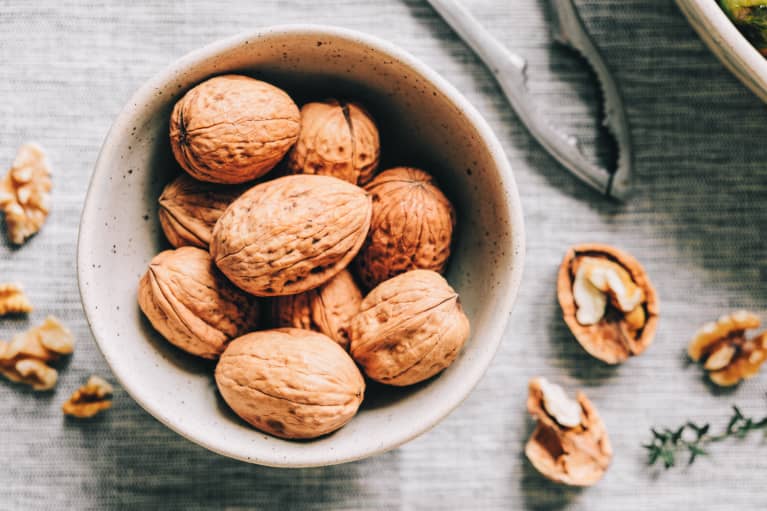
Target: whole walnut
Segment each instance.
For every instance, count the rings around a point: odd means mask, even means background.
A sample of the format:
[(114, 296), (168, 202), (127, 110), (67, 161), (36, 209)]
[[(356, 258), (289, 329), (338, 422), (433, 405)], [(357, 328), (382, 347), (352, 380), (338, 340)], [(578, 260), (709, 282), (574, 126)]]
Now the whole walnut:
[(450, 202), (434, 183), (430, 175), (419, 169), (407, 167), (398, 167), (384, 171), (364, 187), (372, 195), (373, 205), (370, 230), (356, 262), (356, 269), (361, 282), (369, 288), (397, 275), (413, 269), (427, 269), (442, 273), (445, 269), (450, 252), (452, 234), (455, 224), (455, 212)]
[(399, 386), (411, 385), (430, 378), (452, 364), (470, 333), (469, 321), (462, 309), (458, 295), (440, 274), (430, 270), (412, 270), (386, 281), (376, 287), (364, 298), (358, 315), (351, 322), (351, 353), (355, 361), (361, 366), (368, 377), (382, 383)]
[(207, 249), (209, 245), (213, 228), (218, 219), (231, 202), (232, 202), (246, 189), (241, 186), (231, 186), (200, 182), (192, 178), (186, 174), (182, 174), (166, 186), (159, 199), (159, 208), (158, 215), (162, 229), (171, 245), (177, 248), (183, 246), (194, 246)]
[(170, 122), (170, 137), (173, 154), (180, 165), (193, 177), (202, 181), (229, 184), (243, 183), (264, 175), (280, 161), (296, 141), (300, 128), (300, 113), (293, 100), (282, 90), (270, 84), (243, 75), (223, 75), (208, 79), (190, 90), (177, 102), (172, 112)]
[(331, 99), (326, 101), (307, 103), (301, 109), (301, 130), (297, 141), (287, 157), (287, 170), (292, 173), (316, 174), (329, 175), (357, 184), (362, 185), (370, 181), (378, 164), (380, 152), (380, 146), (378, 130), (374, 121), (370, 115), (361, 105)]
[(319, 286), (333, 277), (346, 267), (362, 246), (370, 224), (371, 204), (369, 196), (359, 187), (330, 176), (306, 175), (293, 175), (265, 182), (250, 189), (231, 204), (216, 224), (210, 249), (214, 261), (221, 270), (235, 285), (256, 296), (277, 296), (300, 293)]
[(194, 355), (215, 360), (220, 355), (230, 340), (255, 329), (259, 312), (256, 301), (229, 283), (214, 266), (208, 252), (195, 247), (183, 247), (178, 249), (164, 251), (153, 258), (139, 284), (138, 298), (139, 306), (156, 330), (174, 345)]
[(216, 383), (224, 399), (234, 412), (257, 429), (279, 437), (293, 439), (307, 439), (325, 435), (342, 427), (355, 415), (363, 399), (365, 382), (354, 362), (340, 346), (325, 335), (307, 330), (286, 328), (251, 333), (232, 341), (222, 355), (215, 370)]
[(362, 299), (362, 295), (351, 274), (347, 270), (343, 270), (323, 285), (315, 289), (300, 294), (282, 296), (275, 299), (273, 303), (273, 317), (277, 326), (301, 328), (321, 332), (334, 340), (346, 350), (349, 344), (349, 328), (352, 318), (358, 313)]

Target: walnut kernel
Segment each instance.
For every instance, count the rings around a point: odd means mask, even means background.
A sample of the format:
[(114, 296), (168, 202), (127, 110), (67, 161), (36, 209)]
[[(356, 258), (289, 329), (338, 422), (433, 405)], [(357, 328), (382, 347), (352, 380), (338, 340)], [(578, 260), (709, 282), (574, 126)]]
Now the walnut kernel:
[(12, 283), (0, 284), (0, 316), (15, 314), (25, 314), (31, 312), (33, 308), (31, 304), (20, 285)]
[(110, 408), (112, 404), (111, 397), (113, 393), (113, 388), (107, 381), (100, 377), (93, 375), (88, 380), (86, 384), (77, 389), (63, 405), (62, 410), (64, 414), (78, 418), (90, 418), (102, 411)]
[(35, 144), (25, 144), (20, 148), (11, 168), (0, 183), (0, 209), (4, 211), (8, 237), (13, 244), (22, 245), (27, 239), (38, 232), (48, 216), (50, 204), (50, 193), (52, 186), (50, 175), (50, 168), (43, 150)]

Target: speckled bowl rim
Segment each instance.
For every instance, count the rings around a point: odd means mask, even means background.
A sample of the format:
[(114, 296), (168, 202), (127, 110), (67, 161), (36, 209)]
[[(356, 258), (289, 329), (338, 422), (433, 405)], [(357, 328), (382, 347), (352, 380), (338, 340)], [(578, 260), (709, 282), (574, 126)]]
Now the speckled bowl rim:
[[(187, 54), (156, 75), (137, 90), (116, 119), (105, 138), (90, 181), (80, 221), (77, 255), (77, 269), (80, 294), (85, 314), (97, 344), (116, 377), (128, 393), (141, 407), (167, 427), (196, 444), (221, 455), (247, 462), (276, 467), (294, 467), (325, 466), (359, 460), (394, 449), (430, 430), (462, 403), (478, 383), (491, 363), (499, 347), (521, 284), (525, 253), (525, 234), (521, 202), (510, 164), (498, 139), (485, 120), (460, 92), (436, 72), (407, 52), (384, 40), (354, 30), (315, 24), (292, 24), (274, 26), (243, 33), (210, 44)], [(114, 139), (129, 131), (134, 117), (167, 82), (201, 62), (263, 37), (276, 35), (288, 35), (318, 37), (335, 37), (366, 46), (380, 53), (387, 55), (420, 74), (457, 106), (474, 126), (486, 146), (499, 173), (500, 182), (508, 197), (506, 214), (511, 222), (514, 263), (507, 269), (505, 294), (497, 305), (501, 312), (487, 329), (491, 333), (482, 341), (485, 348), (475, 355), (481, 360), (463, 371), (464, 386), (448, 394), (420, 417), (395, 441), (383, 446), (372, 442), (354, 452), (341, 453), (329, 450), (327, 459), (297, 460), (286, 461), (278, 456), (257, 458), (246, 456), (223, 443), (214, 444), (191, 433), (184, 423), (158, 409), (132, 385), (133, 375), (123, 371), (120, 361), (109, 357), (101, 344), (109, 342), (110, 332), (101, 332), (94, 328), (91, 318), (103, 313), (94, 302), (93, 293), (85, 283), (92, 271), (88, 256), (92, 247), (83, 240), (83, 227), (98, 221), (96, 208), (91, 198), (97, 191), (97, 187), (111, 170), (110, 162), (104, 159)]]

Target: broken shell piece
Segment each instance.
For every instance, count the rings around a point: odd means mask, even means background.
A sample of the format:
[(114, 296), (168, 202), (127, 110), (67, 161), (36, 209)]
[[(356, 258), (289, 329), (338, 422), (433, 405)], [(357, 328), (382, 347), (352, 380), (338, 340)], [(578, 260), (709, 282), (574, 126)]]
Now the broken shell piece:
[(110, 408), (112, 404), (111, 397), (113, 393), (113, 388), (107, 381), (100, 377), (94, 375), (89, 378), (87, 382), (72, 394), (68, 401), (63, 404), (62, 409), (63, 413), (67, 415), (82, 419), (92, 417), (102, 411)]
[(0, 284), (0, 316), (15, 314), (25, 314), (32, 311), (32, 306), (20, 285), (12, 283)]
[(0, 208), (4, 212), (8, 237), (13, 244), (22, 245), (27, 239), (38, 232), (44, 223), (48, 215), (50, 206), (50, 193), (52, 186), (50, 175), (50, 169), (44, 150), (35, 144), (25, 144), (20, 148), (11, 168), (0, 182)]
[(609, 364), (621, 363), (630, 357), (641, 354), (652, 342), (657, 325), (658, 315), (658, 303), (655, 291), (640, 264), (631, 255), (610, 246), (598, 244), (584, 244), (570, 248), (563, 259), (558, 275), (557, 292), (564, 319), (576, 339), (589, 354)]
[(693, 361), (702, 362), (704, 369), (708, 371), (710, 380), (720, 386), (732, 386), (757, 374), (761, 366), (767, 358), (767, 332), (748, 340), (744, 331), (760, 327), (759, 317), (749, 311), (739, 311), (722, 317), (715, 322), (706, 323), (696, 333), (688, 347), (688, 354)]
[[(604, 425), (596, 410), (586, 396), (579, 391), (576, 402), (568, 398), (560, 387), (541, 378), (535, 378), (530, 381), (527, 405), (528, 411), (539, 423), (525, 446), (525, 454), (536, 469), (547, 478), (557, 483), (575, 486), (591, 486), (600, 480), (608, 468), (612, 458), (612, 448)], [(578, 421), (572, 420), (577, 405)], [(574, 424), (566, 427), (562, 422)]]

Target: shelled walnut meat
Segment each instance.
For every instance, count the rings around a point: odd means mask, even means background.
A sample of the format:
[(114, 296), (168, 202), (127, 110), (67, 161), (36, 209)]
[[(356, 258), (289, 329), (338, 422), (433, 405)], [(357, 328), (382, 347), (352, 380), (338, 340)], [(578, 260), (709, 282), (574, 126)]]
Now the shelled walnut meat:
[(585, 395), (579, 391), (576, 401), (570, 399), (561, 387), (542, 378), (535, 378), (529, 381), (529, 393), (527, 403), (528, 412), (537, 420), (537, 425), (525, 447), (525, 454), (536, 469), (547, 478), (558, 483), (575, 486), (591, 486), (600, 480), (608, 468), (612, 458), (612, 449), (605, 426), (594, 407)]
[(754, 314), (743, 310), (720, 317), (716, 322), (706, 323), (697, 331), (688, 348), (688, 354), (693, 361), (702, 363), (711, 381), (720, 386), (733, 386), (756, 375), (767, 358), (767, 331), (749, 339), (746, 336), (745, 331), (760, 327), (760, 319)]
[(85, 419), (93, 417), (103, 411), (112, 407), (112, 400), (113, 388), (107, 381), (100, 377), (93, 375), (88, 380), (85, 385), (76, 390), (62, 406), (62, 412), (66, 415), (81, 419)]
[(25, 314), (32, 311), (32, 305), (20, 285), (13, 283), (0, 284), (0, 316), (15, 314)]
[(240, 195), (245, 191), (245, 187), (207, 183), (195, 180), (186, 174), (182, 174), (167, 185), (160, 196), (158, 214), (161, 226), (166, 237), (172, 246), (178, 248), (182, 246), (192, 246), (207, 249), (209, 245), (214, 225), (229, 205)]
[(216, 383), (225, 401), (241, 418), (258, 429), (282, 438), (307, 439), (325, 435), (342, 427), (355, 415), (364, 395), (365, 382), (357, 367), (347, 353), (335, 342), (323, 334), (294, 328), (286, 328), (251, 333), (232, 341), (221, 357), (215, 372)]
[(178, 163), (193, 177), (202, 181), (230, 184), (244, 183), (264, 175), (282, 159), (297, 139), (300, 128), (300, 116), (298, 108), (290, 97), (282, 90), (268, 83), (241, 75), (223, 75), (211, 78), (189, 90), (176, 104), (171, 114), (170, 127), (171, 148)]
[(359, 187), (330, 176), (306, 175), (294, 175), (280, 178), (257, 185), (246, 192), (230, 205), (215, 226), (210, 251), (217, 266), (235, 285), (256, 296), (277, 296), (301, 293), (325, 283), (346, 267), (361, 247), (370, 225), (371, 205), (369, 196)]
[(369, 233), (356, 261), (357, 272), (364, 286), (371, 288), (388, 279), (410, 270), (417, 269), (433, 270), (442, 273), (445, 269), (450, 252), (453, 229), (455, 225), (455, 213), (452, 205), (435, 184), (433, 178), (424, 171), (409, 167), (398, 167), (384, 171), (364, 187), (372, 195), (373, 209)]
[(358, 103), (330, 99), (326, 101), (306, 103), (301, 109), (301, 130), (297, 141), (288, 155), (286, 165), (289, 172), (296, 173), (330, 175), (355, 184), (363, 185), (371, 179), (379, 161), (380, 147), (378, 130), (370, 114)]
[(642, 353), (651, 343), (655, 334), (658, 318), (658, 303), (655, 291), (642, 267), (632, 256), (618, 249), (603, 244), (585, 244), (572, 247), (568, 250), (560, 267), (557, 286), (558, 297), (566, 324), (583, 348), (590, 354), (608, 364), (617, 364)]
[(206, 251), (193, 247), (183, 247), (162, 252), (150, 261), (149, 267), (139, 283), (138, 300), (141, 309), (156, 330), (171, 343), (191, 354), (214, 360), (221, 354), (230, 340), (256, 328), (259, 311), (256, 300), (230, 284), (213, 265), (210, 256)]
[(351, 322), (351, 354), (369, 378), (382, 383), (398, 386), (411, 385), (432, 377), (453, 363), (470, 333), (469, 321), (462, 309), (458, 295), (441, 275), (431, 270), (412, 270), (384, 282), (371, 291), (363, 300), (358, 314)]
[(278, 327), (293, 327), (321, 332), (335, 341), (346, 350), (349, 345), (349, 331), (351, 320), (358, 313), (362, 299), (362, 295), (351, 274), (347, 270), (343, 270), (319, 288), (295, 295), (288, 295), (276, 298), (273, 303), (273, 318)]
[(41, 229), (48, 215), (50, 207), (50, 194), (52, 187), (49, 162), (42, 148), (35, 144), (25, 144), (20, 148), (11, 168), (0, 182), (0, 208), (4, 212), (7, 234), (10, 241), (19, 246)]

